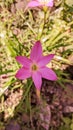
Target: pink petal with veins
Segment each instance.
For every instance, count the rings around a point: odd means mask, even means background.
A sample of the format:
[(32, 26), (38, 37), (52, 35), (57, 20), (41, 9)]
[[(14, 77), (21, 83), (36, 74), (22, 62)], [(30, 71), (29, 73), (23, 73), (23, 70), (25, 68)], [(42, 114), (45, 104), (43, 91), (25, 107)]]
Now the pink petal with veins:
[(29, 2), (27, 6), (28, 7), (34, 7), (41, 6), (39, 2), (37, 1), (32, 0), (32, 1)]
[(29, 69), (27, 69), (22, 67), (22, 68), (19, 69), (15, 76), (17, 78), (21, 80), (25, 80), (27, 78), (31, 77), (31, 73), (30, 73)]
[(42, 55), (42, 47), (40, 41), (37, 41), (34, 46), (33, 46), (31, 51), (30, 58), (32, 61), (37, 61), (41, 59)]
[(54, 71), (46, 67), (42, 68), (39, 69), (41, 70), (39, 70), (43, 78), (50, 80), (57, 80), (57, 77)]
[(32, 78), (36, 88), (40, 90), (41, 88), (42, 82), (42, 78), (40, 73), (39, 72), (36, 72), (32, 73)]
[(18, 56), (17, 55), (16, 60), (26, 68), (29, 68), (31, 63), (31, 60), (24, 56)]
[(53, 58), (54, 56), (54, 54), (49, 54), (51, 55), (43, 56), (38, 63), (39, 66), (42, 67), (49, 63)]

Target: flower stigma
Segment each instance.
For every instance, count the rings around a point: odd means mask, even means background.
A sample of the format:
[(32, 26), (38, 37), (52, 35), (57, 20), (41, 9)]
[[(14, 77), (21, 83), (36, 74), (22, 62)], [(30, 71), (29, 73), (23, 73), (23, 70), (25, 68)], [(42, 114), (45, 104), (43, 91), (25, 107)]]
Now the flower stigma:
[(38, 66), (35, 64), (34, 63), (31, 67), (32, 72), (33, 71), (37, 71), (38, 70)]

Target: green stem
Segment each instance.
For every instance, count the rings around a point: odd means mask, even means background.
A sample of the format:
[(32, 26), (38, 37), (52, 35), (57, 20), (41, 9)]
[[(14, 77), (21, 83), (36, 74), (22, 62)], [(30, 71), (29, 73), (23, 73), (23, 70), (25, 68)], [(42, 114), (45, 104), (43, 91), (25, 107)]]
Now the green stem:
[(45, 25), (46, 21), (46, 12), (44, 10), (44, 17), (43, 21), (40, 25), (38, 35), (37, 39), (39, 39), (37, 40), (41, 39)]
[(46, 22), (46, 12), (44, 12), (44, 21), (43, 30)]
[(29, 92), (33, 82), (31, 81), (33, 80), (31, 80), (29, 85), (27, 85), (27, 89), (24, 96), (23, 95), (23, 100), (24, 100), (26, 96), (27, 96)]

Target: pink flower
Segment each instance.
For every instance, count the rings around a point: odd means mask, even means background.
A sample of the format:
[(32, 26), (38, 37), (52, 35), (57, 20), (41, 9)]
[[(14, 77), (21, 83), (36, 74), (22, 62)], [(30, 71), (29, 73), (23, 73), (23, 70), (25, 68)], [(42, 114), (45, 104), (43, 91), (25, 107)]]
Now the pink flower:
[(21, 65), (22, 63), (22, 68), (20, 68), (16, 74), (16, 78), (20, 79), (21, 80), (26, 80), (24, 79), (32, 77), (33, 83), (34, 81), (35, 87), (39, 90), (40, 90), (42, 83), (42, 78), (44, 78), (50, 80), (57, 80), (57, 77), (53, 70), (49, 69), (51, 68), (46, 67), (46, 64), (48, 64), (54, 56), (54, 54), (52, 54), (45, 56), (42, 55), (42, 47), (40, 41), (37, 41), (34, 46), (33, 46), (31, 51), (30, 58), (28, 58), (24, 56), (17, 56), (16, 59)]
[(49, 7), (53, 7), (53, 2), (54, 4), (53, 0), (32, 0), (28, 3), (28, 7), (41, 7), (45, 6)]

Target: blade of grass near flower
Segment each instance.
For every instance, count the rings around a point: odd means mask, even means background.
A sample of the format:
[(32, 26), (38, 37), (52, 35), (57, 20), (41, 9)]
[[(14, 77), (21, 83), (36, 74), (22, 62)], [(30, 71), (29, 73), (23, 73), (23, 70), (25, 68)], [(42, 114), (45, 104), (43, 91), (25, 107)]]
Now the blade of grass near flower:
[(0, 88), (0, 95), (1, 97), (3, 93), (9, 88), (12, 83), (16, 82), (16, 78), (15, 80), (14, 77), (11, 77), (8, 82), (5, 83), (4, 87)]
[(19, 107), (20, 109), (23, 102), (27, 96), (29, 92), (33, 82), (32, 81), (31, 79), (28, 79), (27, 82), (26, 86), (25, 84), (26, 89), (23, 93), (23, 95), (22, 100), (21, 100), (19, 105), (16, 109), (16, 111), (19, 110)]
[(57, 31), (59, 30), (55, 31), (53, 31), (52, 36), (46, 43), (49, 47), (51, 45), (53, 40), (59, 35), (61, 30)]

